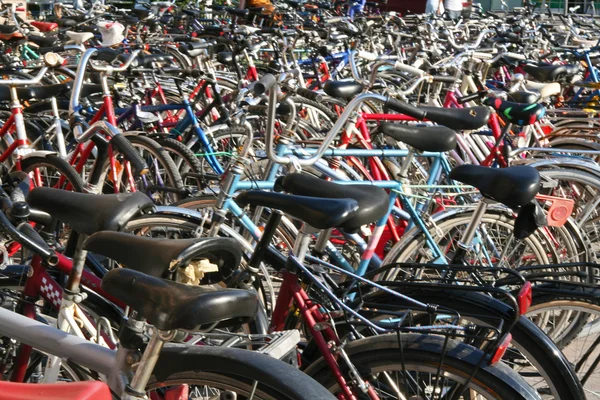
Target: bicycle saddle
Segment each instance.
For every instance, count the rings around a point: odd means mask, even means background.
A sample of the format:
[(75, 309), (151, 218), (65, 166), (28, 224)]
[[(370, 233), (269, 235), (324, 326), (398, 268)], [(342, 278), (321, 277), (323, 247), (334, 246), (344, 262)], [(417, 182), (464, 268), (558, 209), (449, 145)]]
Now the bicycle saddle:
[(452, 150), (456, 147), (456, 133), (452, 130), (443, 126), (428, 127), (430, 126), (419, 126), (396, 123), (382, 122), (379, 127), (379, 131), (420, 151), (439, 152), (446, 152)]
[(331, 81), (331, 80), (324, 83), (323, 89), (326, 94), (332, 97), (339, 99), (349, 99), (355, 96), (363, 91), (363, 86), (359, 83), (355, 81)]
[(540, 93), (521, 91), (515, 91), (517, 92), (512, 92), (508, 94), (510, 100), (516, 103), (527, 104), (535, 104), (540, 98)]
[(82, 44), (88, 41), (89, 40), (94, 38), (94, 34), (89, 32), (80, 32), (66, 31), (65, 34), (73, 43), (78, 44)]
[(171, 63), (173, 60), (173, 56), (166, 54), (141, 54), (136, 57), (136, 59), (132, 62), (131, 67), (133, 68), (137, 67), (141, 67), (152, 68), (154, 63), (167, 62)]
[(230, 66), (234, 64), (233, 54), (230, 52), (219, 52), (216, 57), (217, 61), (222, 64)]
[(198, 10), (188, 9), (183, 9), (182, 11), (183, 13), (192, 17), (199, 18), (202, 14), (202, 12)]
[(142, 192), (101, 195), (78, 193), (58, 189), (39, 187), (30, 192), (27, 198), (27, 203), (33, 208), (48, 213), (54, 218), (70, 225), (74, 231), (90, 235), (96, 232), (106, 230), (116, 231), (122, 229), (128, 221), (142, 210), (153, 207), (153, 201)]
[(53, 400), (109, 400), (113, 398), (108, 387), (105, 383), (97, 381), (71, 382), (64, 384), (47, 384), (17, 383), (4, 381), (0, 383), (0, 390), (4, 393), (9, 393), (10, 400), (32, 400), (36, 399)]
[(453, 169), (449, 175), (450, 179), (455, 180), (473, 186), (479, 190), (483, 196), (490, 198), (512, 208), (517, 208), (529, 203), (534, 199), (540, 188), (540, 177), (538, 172), (535, 168), (528, 166), (519, 166), (504, 168), (492, 168), (475, 165), (461, 165)]
[(455, 108), (446, 108), (426, 106), (419, 106), (419, 109), (425, 112), (424, 118), (428, 120), (455, 130), (473, 130), (478, 129), (487, 124), (491, 113), (487, 107)]
[(54, 45), (58, 40), (58, 38), (54, 36), (44, 36), (32, 34), (27, 37), (27, 40), (35, 44), (40, 47), (50, 47)]
[(110, 295), (115, 297), (134, 310), (160, 330), (168, 330), (181, 329), (191, 331), (198, 330), (199, 326), (220, 322), (219, 326), (224, 327), (246, 322), (253, 319), (258, 309), (258, 300), (255, 294), (247, 290), (235, 289), (216, 289), (211, 286), (193, 286), (153, 277), (137, 271), (129, 269), (117, 268), (108, 272), (103, 279), (101, 286), (104, 291)]
[(336, 199), (354, 199), (358, 204), (358, 209), (349, 220), (344, 223), (345, 230), (349, 232), (358, 230), (361, 226), (378, 220), (387, 212), (389, 205), (389, 197), (385, 190), (371, 185), (362, 185), (358, 184), (342, 185), (317, 178), (309, 175), (298, 173), (293, 173), (277, 178), (274, 189), (276, 191), (284, 191), (295, 195)]
[(498, 98), (488, 98), (484, 100), (484, 104), (488, 105), (495, 109), (495, 110), (509, 121), (518, 125), (524, 126), (533, 124), (545, 115), (546, 109), (544, 105), (540, 104), (524, 104), (505, 101)]
[(326, 229), (337, 227), (345, 229), (347, 220), (348, 222), (358, 209), (358, 201), (349, 198), (337, 199), (332, 199), (281, 194), (261, 191), (247, 191), (239, 194), (235, 199), (237, 203), (244, 206), (247, 205), (262, 206), (279, 210), (293, 217), (305, 222), (311, 226), (318, 229)]
[(42, 32), (49, 32), (58, 29), (58, 24), (54, 22), (35, 21), (31, 21), (30, 24)]
[(3, 24), (4, 25), (0, 25), (0, 33), (5, 34), (11, 34), (17, 31), (17, 30), (16, 26)]
[(524, 71), (528, 73), (533, 78), (541, 82), (552, 82), (574, 76), (579, 72), (579, 67), (576, 65), (561, 65), (543, 64), (537, 65), (527, 64), (523, 66)]
[(207, 259), (218, 267), (218, 272), (211, 272), (206, 274), (203, 283), (210, 283), (219, 282), (231, 275), (240, 264), (242, 253), (239, 243), (233, 239), (220, 237), (206, 238), (180, 239), (176, 240), (151, 238), (118, 232), (103, 231), (95, 233), (84, 242), (84, 249), (109, 258), (127, 267), (155, 277), (168, 277), (169, 273), (179, 267), (187, 266), (190, 261), (201, 259)]
[(140, 19), (144, 19), (148, 17), (150, 14), (150, 10), (146, 9), (136, 8), (132, 9), (131, 10), (131, 11), (134, 15)]
[[(22, 87), (17, 88), (17, 95), (20, 100), (23, 101), (34, 99), (46, 99), (50, 97), (58, 96), (70, 92), (72, 87), (72, 82), (67, 82), (69, 83), (38, 86)], [(10, 86), (0, 86), (0, 101), (11, 101)]]

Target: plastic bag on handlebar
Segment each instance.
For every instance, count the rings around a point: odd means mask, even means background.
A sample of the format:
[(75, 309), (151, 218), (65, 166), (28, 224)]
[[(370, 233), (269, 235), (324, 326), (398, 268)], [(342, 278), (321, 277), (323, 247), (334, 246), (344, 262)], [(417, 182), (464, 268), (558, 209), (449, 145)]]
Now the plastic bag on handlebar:
[(123, 135), (119, 134), (120, 135), (113, 136), (110, 143), (121, 152), (124, 157), (130, 162), (133, 168), (139, 175), (145, 175), (148, 171), (148, 166), (141, 156), (135, 149), (132, 145), (130, 141)]

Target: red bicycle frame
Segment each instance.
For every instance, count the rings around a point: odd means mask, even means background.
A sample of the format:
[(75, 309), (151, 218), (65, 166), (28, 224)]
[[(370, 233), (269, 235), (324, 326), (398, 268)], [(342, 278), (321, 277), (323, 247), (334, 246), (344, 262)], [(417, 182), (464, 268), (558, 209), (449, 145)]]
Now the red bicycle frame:
[[(300, 285), (297, 275), (287, 271), (283, 271), (283, 281), (279, 291), (269, 330), (269, 332), (281, 331), (285, 329), (285, 321), (290, 311), (290, 307), (293, 302), (299, 311), (316, 344), (327, 364), (331, 370), (340, 388), (341, 392), (338, 397), (344, 400), (356, 400), (356, 397), (343, 375), (337, 360), (332, 353), (332, 347), (340, 345), (341, 343), (338, 337), (329, 324), (329, 316), (320, 311), (320, 305), (313, 302), (308, 295)], [(371, 385), (368, 393), (372, 400), (379, 399)]]
[[(23, 302), (21, 302), (19, 312), (23, 315), (32, 319), (36, 319), (36, 302), (40, 299), (45, 299), (54, 310), (59, 311), (61, 306), (63, 291), (62, 287), (52, 277), (48, 272), (42, 261), (41, 257), (34, 255), (30, 266), (31, 270), (23, 290)], [(10, 380), (14, 382), (23, 382), (25, 377), (32, 349), (29, 345), (20, 345)], [(101, 279), (90, 272), (84, 269), (81, 279), (81, 284), (120, 307), (125, 308), (124, 304), (101, 289)], [(61, 254), (55, 253), (58, 258), (58, 263), (54, 268), (66, 275), (70, 273), (73, 267), (73, 263), (71, 259)], [(105, 340), (113, 347), (116, 343), (110, 343), (105, 336)]]

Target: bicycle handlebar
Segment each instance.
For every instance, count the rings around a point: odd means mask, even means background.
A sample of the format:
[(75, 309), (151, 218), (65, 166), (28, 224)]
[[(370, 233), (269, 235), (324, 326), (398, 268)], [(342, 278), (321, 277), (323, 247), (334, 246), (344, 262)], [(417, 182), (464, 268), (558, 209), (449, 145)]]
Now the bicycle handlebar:
[(40, 69), (37, 75), (33, 78), (29, 79), (6, 79), (0, 80), (0, 85), (13, 86), (22, 86), (33, 85), (38, 84), (46, 73), (49, 68), (45, 66)]

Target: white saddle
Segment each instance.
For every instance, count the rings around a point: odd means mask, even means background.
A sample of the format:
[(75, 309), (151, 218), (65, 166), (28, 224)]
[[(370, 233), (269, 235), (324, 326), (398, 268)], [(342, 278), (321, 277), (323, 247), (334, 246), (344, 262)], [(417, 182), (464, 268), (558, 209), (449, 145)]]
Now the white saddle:
[(64, 34), (70, 39), (69, 42), (73, 42), (75, 44), (80, 45), (93, 38), (94, 34), (90, 32), (78, 32), (68, 31)]

